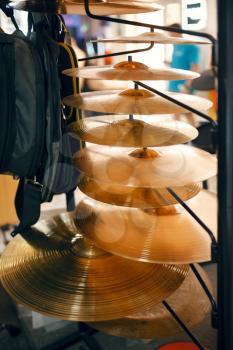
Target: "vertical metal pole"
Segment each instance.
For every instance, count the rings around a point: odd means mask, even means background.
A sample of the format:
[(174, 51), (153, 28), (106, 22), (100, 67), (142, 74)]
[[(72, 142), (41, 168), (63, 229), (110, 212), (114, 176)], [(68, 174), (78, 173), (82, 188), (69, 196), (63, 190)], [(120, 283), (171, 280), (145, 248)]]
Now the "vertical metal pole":
[(233, 46), (232, 42), (233, 32), (233, 0), (218, 0), (219, 44), (219, 147), (219, 179), (218, 183), (219, 203), (219, 255), (218, 278), (219, 325), (219, 329), (218, 350), (228, 350), (233, 349)]

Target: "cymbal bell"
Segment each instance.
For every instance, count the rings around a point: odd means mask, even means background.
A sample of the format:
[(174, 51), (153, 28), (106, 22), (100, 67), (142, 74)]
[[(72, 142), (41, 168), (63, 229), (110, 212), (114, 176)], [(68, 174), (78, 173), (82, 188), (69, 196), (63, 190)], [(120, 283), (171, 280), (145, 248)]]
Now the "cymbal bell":
[[(89, 323), (90, 326), (104, 333), (121, 337), (145, 339), (160, 339), (175, 335), (184, 332), (162, 303), (147, 310), (121, 319), (105, 322), (101, 322)], [(185, 280), (182, 284), (167, 300), (168, 303), (188, 328), (191, 328), (200, 323), (209, 312), (211, 308), (210, 303), (200, 284), (191, 270), (190, 270)], [(195, 266), (211, 292), (213, 289), (211, 283), (207, 275), (201, 267), (195, 264)]]
[(98, 181), (111, 183), (131, 187), (162, 188), (170, 186), (182, 186), (187, 184), (201, 182), (215, 175), (217, 171), (217, 164), (216, 157), (202, 150), (193, 147), (182, 145), (168, 147), (141, 149), (101, 146), (89, 146), (81, 150), (74, 155), (74, 164), (78, 170), (84, 173), (89, 177)]
[(178, 37), (174, 36), (169, 32), (161, 31), (158, 30), (154, 32), (147, 32), (134, 36), (120, 36), (112, 38), (106, 38), (95, 40), (93, 41), (95, 42), (110, 43), (132, 43), (136, 44), (143, 43), (148, 43), (152, 42), (162, 44), (210, 44), (212, 43), (208, 40), (203, 38), (199, 38), (194, 36), (190, 36), (190, 35)]
[(101, 66), (92, 66), (80, 68), (73, 68), (65, 70), (62, 73), (68, 76), (88, 79), (107, 80), (183, 80), (199, 78), (200, 74), (186, 70), (177, 69), (164, 67), (151, 69), (146, 65), (142, 63), (134, 61), (130, 62), (124, 61), (111, 66), (108, 65), (100, 67)]
[[(74, 14), (85, 15), (84, 1), (80, 0), (64, 0), (44, 1), (42, 2), (38, 0), (12, 0), (9, 4), (13, 9), (19, 10), (35, 12), (55, 13), (66, 14)], [(90, 11), (96, 15), (111, 15), (130, 14), (145, 13), (160, 10), (163, 8), (161, 5), (149, 3), (151, 4), (147, 4), (144, 2), (120, 3), (116, 5), (116, 3), (104, 0), (90, 0)]]
[(108, 116), (103, 116), (99, 117), (90, 117), (76, 122), (69, 126), (69, 130), (73, 137), (77, 137), (87, 142), (103, 145), (111, 145), (123, 147), (139, 147), (162, 146), (174, 145), (188, 142), (194, 139), (198, 136), (198, 131), (189, 124), (180, 122), (173, 120), (168, 121), (164, 120), (158, 121), (152, 117), (152, 118), (129, 119), (129, 117), (124, 119), (120, 118), (112, 118)]
[[(145, 115), (158, 114), (181, 113), (187, 113), (187, 110), (147, 90), (141, 89), (129, 89), (120, 92), (118, 91), (107, 91), (89, 92), (68, 96), (63, 99), (64, 104), (73, 107), (78, 108), (82, 110), (86, 110), (104, 113), (119, 114), (130, 114)], [(207, 110), (212, 107), (212, 102), (207, 99), (192, 95), (170, 92), (166, 92), (167, 95), (194, 108), (198, 107), (199, 110)]]
[[(129, 208), (109, 205), (86, 197), (77, 204), (75, 218), (75, 223), (78, 229), (95, 242), (98, 247), (113, 254), (137, 261), (142, 261), (152, 263), (183, 264), (188, 264), (198, 262), (211, 261), (211, 241), (209, 236), (206, 232), (192, 217), (188, 212), (179, 205), (150, 209)], [(195, 197), (189, 200), (188, 204), (191, 208), (207, 225), (213, 231), (216, 236), (217, 232), (217, 202), (216, 195), (204, 190)]]
[[(177, 204), (176, 199), (170, 194), (166, 188), (153, 188), (133, 187), (123, 186), (111, 183), (106, 183), (89, 178), (84, 175), (80, 175), (78, 183), (78, 187), (83, 193), (92, 198), (98, 201), (109, 204), (120, 206), (140, 208), (144, 209), (147, 208), (157, 208), (170, 205)], [(195, 196), (201, 191), (202, 187), (201, 183), (195, 183), (182, 186), (172, 187), (172, 190), (184, 201), (188, 200)]]
[[(33, 228), (24, 238), (20, 235), (16, 236), (6, 248), (0, 260), (0, 272), (2, 284), (12, 298), (36, 311), (46, 315), (68, 320), (79, 321), (107, 320), (122, 317), (128, 314), (135, 313), (144, 308), (148, 308), (166, 298), (177, 289), (184, 280), (190, 268), (186, 265), (175, 266), (171, 265), (161, 265), (141, 263), (137, 263), (114, 256), (99, 249), (90, 241), (78, 232), (73, 223), (72, 214), (65, 213), (57, 218), (40, 223), (40, 229)], [(67, 231), (63, 240), (63, 232), (65, 226)], [(67, 240), (73, 231), (73, 237)], [(64, 225), (59, 225), (62, 220)]]

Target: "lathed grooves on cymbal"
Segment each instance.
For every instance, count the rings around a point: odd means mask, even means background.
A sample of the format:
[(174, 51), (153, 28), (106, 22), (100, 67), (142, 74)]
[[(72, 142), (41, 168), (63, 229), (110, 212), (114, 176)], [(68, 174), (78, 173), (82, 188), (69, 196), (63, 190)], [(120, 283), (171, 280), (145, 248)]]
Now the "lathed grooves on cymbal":
[(207, 39), (188, 35), (186, 36), (173, 36), (171, 32), (161, 31), (156, 31), (154, 32), (147, 32), (134, 36), (121, 36), (110, 38), (100, 38), (95, 42), (114, 43), (148, 43), (153, 42), (163, 44), (211, 44), (211, 42)]
[(154, 151), (158, 156), (144, 159), (132, 156), (132, 152), (136, 152), (134, 148), (127, 148), (103, 146), (98, 146), (89, 146), (81, 150), (74, 155), (74, 163), (77, 169), (84, 173), (89, 177), (102, 182), (114, 183), (120, 185), (136, 187), (162, 188), (170, 186), (181, 186), (192, 183), (200, 182), (216, 175), (217, 169), (217, 162), (216, 157), (202, 150), (192, 147), (184, 145), (172, 146), (157, 148), (149, 148), (148, 151)]
[[(177, 200), (170, 194), (166, 188), (153, 188), (133, 187), (123, 186), (111, 183), (104, 183), (100, 181), (96, 181), (84, 175), (80, 175), (78, 183), (78, 187), (83, 193), (92, 198), (98, 201), (109, 204), (114, 205), (129, 207), (142, 208), (154, 208), (171, 205), (173, 204), (177, 204)], [(202, 188), (202, 185), (199, 183), (195, 183), (171, 188), (183, 201), (190, 199), (198, 194)]]
[[(52, 219), (52, 226), (49, 221), (40, 223), (40, 230), (33, 228), (28, 238), (29, 243), (20, 235), (16, 236), (5, 250), (0, 260), (0, 269), (1, 281), (5, 289), (16, 301), (27, 306), (36, 311), (46, 315), (68, 320), (81, 321), (107, 320), (122, 317), (150, 307), (166, 298), (178, 288), (184, 280), (189, 270), (188, 265), (160, 265), (135, 262), (109, 254), (94, 246), (92, 242), (79, 233), (77, 229), (73, 229), (73, 238), (67, 239), (71, 233), (70, 228), (73, 227), (72, 214), (64, 214), (58, 219)], [(60, 220), (64, 221), (63, 226), (68, 226), (64, 239), (60, 224)], [(45, 233), (42, 231), (45, 226)]]
[[(185, 108), (181, 107), (176, 104), (146, 90), (142, 89), (131, 89), (120, 92), (118, 91), (107, 91), (89, 92), (68, 96), (63, 99), (64, 104), (73, 107), (78, 108), (82, 110), (86, 110), (104, 113), (127, 114), (149, 115), (154, 114), (185, 113), (189, 112)], [(212, 102), (210, 100), (197, 96), (179, 93), (170, 92), (166, 92), (166, 94), (178, 101), (186, 104), (196, 109), (198, 105), (199, 110), (207, 110), (213, 106)]]
[(113, 66), (106, 65), (101, 67), (99, 66), (94, 66), (79, 68), (73, 68), (65, 70), (62, 73), (68, 76), (88, 79), (115, 80), (181, 80), (194, 79), (200, 76), (198, 73), (180, 69), (168, 68), (163, 67), (159, 68), (154, 68), (152, 69), (145, 65), (142, 66), (139, 62), (131, 62), (125, 61)]
[[(144, 210), (135, 208), (130, 208), (108, 205), (86, 197), (78, 203), (76, 208), (75, 223), (78, 229), (95, 242), (97, 246), (104, 250), (120, 256), (138, 261), (143, 261), (152, 263), (185, 264), (197, 262), (211, 261), (211, 241), (209, 236), (205, 230), (196, 222), (188, 212), (179, 205)], [(191, 208), (212, 231), (217, 236), (217, 196), (204, 190), (187, 203)]]
[[(116, 336), (129, 338), (150, 339), (160, 339), (175, 335), (183, 332), (183, 330), (163, 305), (164, 304), (159, 304), (148, 310), (121, 319), (104, 322), (89, 323), (90, 326), (102, 332)], [(211, 307), (209, 300), (193, 272), (190, 270), (188, 275), (180, 287), (166, 300), (172, 308), (188, 328), (191, 328), (200, 323), (210, 311)], [(214, 291), (207, 275), (200, 266), (196, 265), (196, 267), (202, 278), (210, 291)]]
[[(74, 14), (85, 15), (86, 13), (84, 5), (84, 1), (78, 0), (59, 0), (55, 1), (51, 0), (50, 1), (30, 0), (13, 0), (9, 2), (9, 6), (17, 10), (22, 10), (26, 11), (39, 12), (67, 14)], [(116, 3), (110, 1), (102, 0), (90, 0), (90, 9), (93, 14), (98, 15), (111, 15), (130, 14), (145, 13), (160, 10), (163, 8), (161, 5), (151, 3), (147, 4), (144, 2), (120, 2), (116, 7)]]
[(113, 122), (109, 122), (107, 117), (101, 116), (103, 117), (90, 117), (76, 122), (70, 125), (69, 130), (73, 136), (76, 136), (84, 141), (96, 144), (105, 145), (127, 147), (139, 147), (162, 146), (166, 146), (186, 143), (194, 139), (198, 136), (198, 130), (188, 124), (176, 121), (158, 121), (155, 119), (149, 122), (140, 119), (126, 119)]

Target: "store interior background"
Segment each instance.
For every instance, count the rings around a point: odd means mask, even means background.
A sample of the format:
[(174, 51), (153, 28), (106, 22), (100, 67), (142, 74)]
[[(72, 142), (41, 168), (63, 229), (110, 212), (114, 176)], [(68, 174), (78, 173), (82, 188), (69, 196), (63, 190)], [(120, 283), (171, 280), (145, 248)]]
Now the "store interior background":
[[(21, 306), (17, 306), (17, 314), (13, 303), (0, 287), (0, 322), (10, 322), (21, 327), (23, 332), (14, 339), (6, 331), (0, 331), (0, 349), (13, 350), (41, 349), (44, 345), (48, 345), (66, 335), (77, 331), (77, 324), (72, 322), (60, 321), (40, 315)], [(134, 35), (142, 33), (146, 29), (134, 27), (95, 21), (83, 16), (69, 15), (64, 18), (79, 49), (75, 46), (78, 58), (93, 55), (125, 50), (136, 49), (132, 44), (123, 45), (101, 44), (96, 46), (88, 41), (100, 37), (111, 37), (119, 35)], [(186, 0), (160, 0), (159, 3), (164, 6), (165, 10), (154, 13), (138, 15), (129, 15), (124, 17), (134, 20), (161, 25), (170, 25), (174, 23), (181, 23), (183, 28), (206, 32), (217, 37), (217, 7), (216, 0), (206, 0), (206, 10), (201, 15), (201, 19), (198, 25), (190, 26), (186, 23), (187, 15), (183, 10), (183, 5)], [(138, 350), (155, 350), (159, 344), (167, 343), (172, 339), (164, 339), (160, 341), (142, 341), (117, 338), (99, 333), (94, 336), (99, 342), (103, 350), (121, 350), (125, 349)], [(0, 226), (7, 223), (15, 224), (17, 220), (13, 205), (13, 198), (18, 182), (9, 177), (0, 175), (0, 193), (5, 195), (0, 195)], [(172, 45), (157, 45), (149, 52), (135, 54), (133, 58), (151, 67), (160, 67), (170, 61), (172, 53)], [(198, 326), (193, 329), (194, 334), (211, 350), (216, 350), (216, 332), (211, 328), (209, 316)], [(82, 87), (84, 91), (102, 89), (125, 89), (133, 83), (119, 82), (110, 82), (82, 81)], [(48, 217), (57, 211), (65, 208), (65, 195), (55, 197), (53, 203), (43, 204), (42, 217)], [(211, 52), (210, 48), (203, 45), (200, 49), (201, 53), (200, 64), (201, 72), (209, 68)], [(27, 13), (17, 11), (16, 17), (21, 29), (26, 33), (27, 29)], [(101, 65), (119, 62), (128, 58), (120, 56), (112, 59), (103, 59), (91, 61), (92, 65)], [(0, 27), (6, 32), (11, 33), (13, 29), (8, 19), (1, 12), (0, 19)], [(216, 289), (216, 271), (215, 266), (208, 264), (205, 267)], [(5, 239), (9, 241), (10, 237), (8, 231), (5, 238), (0, 234), (0, 254), (5, 246)], [(166, 89), (166, 82), (150, 82), (151, 86), (162, 89)], [(66, 348), (70, 350), (82, 349), (88, 349), (81, 343)], [(210, 189), (216, 192), (216, 179), (210, 182)], [(171, 340), (188, 339), (185, 335), (181, 334)], [(143, 47), (142, 43), (136, 47)]]

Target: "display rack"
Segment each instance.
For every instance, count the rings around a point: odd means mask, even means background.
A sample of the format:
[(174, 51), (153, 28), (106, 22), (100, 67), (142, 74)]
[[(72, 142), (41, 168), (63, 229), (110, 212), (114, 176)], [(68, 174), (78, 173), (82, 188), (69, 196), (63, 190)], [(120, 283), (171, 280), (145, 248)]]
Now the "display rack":
[[(212, 242), (212, 262), (218, 263), (218, 303), (217, 303), (192, 263), (191, 268), (209, 299), (212, 307), (212, 323), (214, 328), (218, 328), (218, 350), (228, 350), (233, 349), (233, 298), (232, 294), (233, 290), (233, 146), (232, 142), (233, 128), (233, 49), (232, 41), (233, 23), (233, 4), (232, 0), (218, 1), (219, 43), (219, 63), (217, 59), (217, 41), (212, 35), (201, 32), (194, 31), (155, 25), (111, 17), (94, 15), (91, 11), (89, 5), (89, 0), (84, 0), (84, 4), (87, 16), (93, 19), (134, 26), (147, 28), (152, 31), (155, 29), (191, 35), (208, 39), (212, 42), (212, 67), (216, 75), (216, 67), (218, 62), (219, 70), (218, 74), (219, 78), (219, 121), (218, 125), (207, 115), (183, 103), (179, 102), (163, 93), (139, 81), (135, 81), (136, 86), (140, 86), (198, 115), (211, 123), (213, 132), (213, 151), (218, 151), (219, 176), (218, 187), (219, 215), (219, 241), (218, 244), (212, 232), (181, 198), (172, 190), (168, 188), (169, 192), (189, 213), (204, 229), (210, 237)], [(205, 348), (183, 323), (165, 300), (163, 304), (200, 350), (204, 350)], [(146, 51), (153, 49), (154, 43), (152, 43), (146, 48), (135, 50), (117, 52), (106, 55), (94, 56), (79, 60), (89, 60), (113, 56), (117, 56)], [(68, 208), (73, 208), (74, 204), (72, 194), (67, 195)], [(98, 345), (94, 344), (93, 348), (98, 349)], [(216, 141), (218, 139), (218, 148)], [(55, 346), (54, 349), (60, 348)], [(216, 136), (218, 132), (218, 138)]]
[[(148, 28), (152, 31), (156, 29), (179, 33), (192, 35), (209, 39), (212, 44), (212, 60), (211, 62), (214, 73), (216, 76), (217, 55), (216, 44), (216, 39), (211, 35), (206, 33), (187, 30), (154, 25), (112, 17), (95, 15), (90, 11), (89, 0), (84, 0), (85, 10), (88, 17), (97, 20)], [(217, 151), (217, 146), (216, 141), (217, 137), (217, 123), (212, 120), (209, 116), (196, 109), (176, 100), (165, 94), (141, 82), (135, 81), (135, 88), (142, 87), (184, 108), (189, 111), (198, 115), (211, 123), (213, 134), (213, 153)], [(177, 200), (202, 227), (210, 237), (212, 242), (211, 247), (212, 262), (217, 263), (219, 258), (218, 245), (213, 233), (206, 225), (176, 193), (172, 189), (168, 188), (169, 193)], [(218, 305), (199, 274), (196, 270), (193, 264), (190, 264), (191, 268), (209, 299), (212, 307), (212, 324), (213, 328), (218, 328), (223, 331), (223, 327), (219, 327), (219, 320), (221, 320), (218, 310)], [(175, 312), (165, 300), (163, 304), (173, 317), (179, 324), (184, 331), (196, 345), (201, 350), (205, 350), (205, 348), (186, 326)], [(226, 258), (224, 254), (220, 255), (220, 266), (218, 271), (225, 270)], [(222, 336), (219, 336), (219, 350), (227, 349), (221, 345)], [(224, 306), (222, 299), (223, 294), (219, 293), (218, 300)], [(219, 274), (224, 286), (224, 277), (225, 273)], [(229, 289), (231, 292), (232, 288), (228, 289), (228, 296), (227, 305), (230, 301), (230, 296)], [(224, 162), (224, 176), (226, 176), (226, 165)], [(231, 271), (231, 278), (233, 275), (233, 266), (228, 270)], [(221, 196), (219, 196), (219, 205), (222, 205)], [(224, 216), (224, 214), (219, 223), (220, 227)], [(229, 246), (232, 247), (232, 243), (226, 247), (229, 251)], [(231, 204), (233, 197), (233, 193), (231, 193)], [(233, 344), (230, 348), (228, 342), (228, 348), (232, 350)], [(230, 226), (228, 229), (233, 227), (233, 221)], [(228, 237), (232, 240), (232, 234)], [(220, 249), (225, 251), (224, 246)], [(223, 201), (225, 198), (223, 190)], [(231, 302), (232, 310), (233, 314), (233, 305)], [(233, 167), (231, 170), (233, 175)], [(223, 285), (219, 281), (219, 285)], [(232, 183), (230, 188), (233, 188)], [(233, 121), (232, 123), (231, 122), (233, 128)], [(225, 214), (230, 214), (226, 212)], [(227, 220), (227, 215), (225, 217)], [(228, 329), (230, 331), (229, 326)]]

